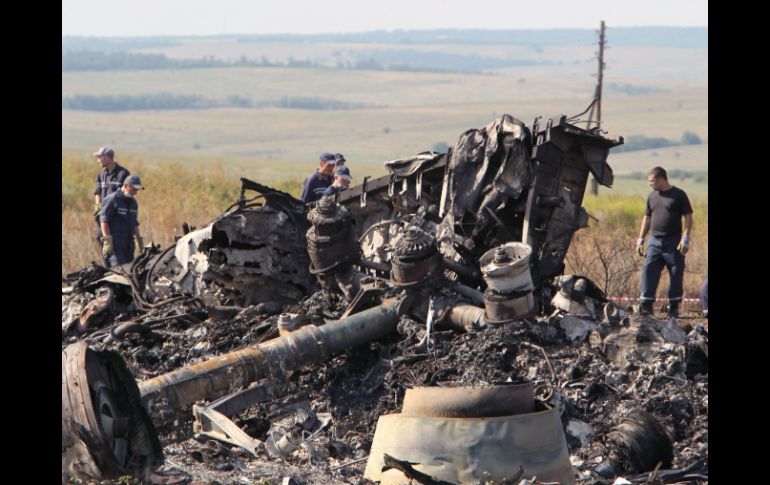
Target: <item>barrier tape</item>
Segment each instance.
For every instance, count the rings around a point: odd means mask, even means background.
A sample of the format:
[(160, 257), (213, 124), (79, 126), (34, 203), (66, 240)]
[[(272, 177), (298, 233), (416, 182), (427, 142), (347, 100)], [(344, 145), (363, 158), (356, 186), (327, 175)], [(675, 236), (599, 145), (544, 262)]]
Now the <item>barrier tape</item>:
[[(607, 298), (611, 300), (628, 301), (637, 301), (641, 298), (637, 297), (626, 297), (612, 296)], [(683, 298), (679, 301), (688, 302), (700, 302), (700, 298)], [(668, 301), (668, 298), (656, 298), (655, 301)]]

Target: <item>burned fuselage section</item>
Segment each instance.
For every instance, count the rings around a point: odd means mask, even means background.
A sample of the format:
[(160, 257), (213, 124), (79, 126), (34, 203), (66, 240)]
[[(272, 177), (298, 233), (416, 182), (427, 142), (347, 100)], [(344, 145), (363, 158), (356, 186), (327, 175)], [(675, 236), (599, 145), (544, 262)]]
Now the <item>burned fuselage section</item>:
[[(623, 141), (604, 137), (598, 130), (586, 130), (569, 123), (565, 115), (530, 127), (508, 114), (482, 128), (466, 130), (447, 153), (425, 152), (412, 157), (385, 162), (389, 174), (373, 180), (366, 176), (361, 184), (307, 206), (289, 194), (243, 178), (240, 199), (208, 226), (190, 231), (162, 251), (146, 251), (125, 269), (122, 287), (113, 285), (116, 302), (133, 299), (137, 311), (155, 309), (164, 302), (183, 300), (194, 307), (233, 315), (242, 309), (253, 307), (258, 314), (276, 314), (322, 287), (342, 295), (345, 302), (360, 311), (373, 296), (394, 288), (407, 289), (420, 274), (434, 287), (449, 286), (479, 306), (491, 306), (489, 321), (505, 321), (550, 310), (551, 298), (558, 290), (555, 278), (564, 272), (564, 259), (575, 231), (586, 226), (588, 217), (581, 205), (590, 174), (607, 187), (613, 182), (612, 171), (606, 161), (610, 149)], [(530, 286), (502, 291), (490, 284), (480, 262), (484, 255), (511, 243), (527, 246), (527, 273)], [(87, 322), (99, 320), (98, 315), (69, 315), (86, 303), (67, 310), (67, 331), (90, 328), (93, 324), (72, 326), (75, 317)], [(82, 272), (77, 288), (87, 283), (92, 290), (109, 283)], [(72, 306), (73, 298), (63, 296), (63, 308)]]
[[(394, 252), (395, 244), (407, 227), (417, 227), (434, 239), (441, 265), (432, 264), (433, 271), (443, 271), (449, 279), (483, 291), (488, 289), (480, 270), (479, 259), (487, 252), (506, 243), (517, 242), (530, 246), (530, 265), (536, 306), (540, 307), (539, 291), (564, 271), (564, 259), (575, 230), (587, 226), (587, 215), (581, 205), (590, 173), (607, 187), (612, 183), (612, 170), (605, 162), (610, 148), (623, 142), (604, 137), (596, 130), (585, 130), (569, 123), (565, 116), (529, 127), (510, 115), (504, 115), (483, 128), (466, 130), (448, 153), (426, 152), (413, 157), (385, 162), (389, 175), (365, 182), (340, 193), (334, 201), (322, 200), (308, 208), (290, 195), (243, 178), (240, 200), (208, 226), (187, 233), (172, 246), (133, 268), (144, 286), (139, 289), (148, 304), (180, 295), (199, 298), (205, 307), (246, 307), (266, 301), (284, 305), (296, 302), (320, 285), (342, 293), (347, 302), (353, 301), (365, 276), (399, 280), (403, 275), (389, 273), (395, 257), (397, 272), (408, 258)], [(246, 198), (247, 191), (255, 191), (256, 197)]]
[(612, 170), (606, 162), (609, 149), (623, 141), (603, 137), (598, 131), (585, 130), (568, 123), (564, 115), (555, 123), (550, 119), (541, 130), (537, 122), (532, 130), (509, 114), (483, 128), (469, 130), (462, 134), (455, 147), (446, 154), (427, 152), (411, 158), (386, 162), (390, 175), (363, 183), (341, 194), (339, 200), (353, 215), (360, 229), (363, 257), (376, 261), (389, 261), (388, 245), (405, 225), (404, 221), (417, 218), (420, 225), (434, 234), (441, 251), (456, 279), (472, 286), (485, 286), (479, 272), (479, 258), (491, 249), (510, 242), (521, 242), (530, 245), (533, 284), (538, 289), (563, 272), (565, 257), (574, 232), (587, 224), (587, 214), (581, 206), (590, 173), (605, 187), (612, 184)]
[[(149, 263), (145, 291), (146, 296), (154, 301), (180, 294), (200, 297), (206, 306), (230, 306), (245, 307), (267, 301), (285, 304), (296, 301), (311, 291), (314, 281), (311, 274), (305, 234), (309, 227), (302, 204), (289, 195), (245, 180), (244, 187), (265, 191), (250, 201), (242, 199), (235, 207), (204, 228), (189, 233), (179, 239), (173, 248), (166, 250)], [(262, 202), (254, 202), (258, 197)]]

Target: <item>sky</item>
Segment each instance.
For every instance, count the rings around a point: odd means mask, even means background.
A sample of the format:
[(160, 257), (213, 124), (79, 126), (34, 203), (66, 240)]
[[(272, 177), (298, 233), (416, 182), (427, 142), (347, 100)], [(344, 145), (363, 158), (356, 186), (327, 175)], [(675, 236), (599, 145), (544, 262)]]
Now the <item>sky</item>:
[(708, 0), (481, 0), (224, 0), (62, 0), (62, 36), (137, 36), (188, 35), (362, 32), (376, 30), (425, 30), (442, 28), (521, 29), (575, 28), (597, 28), (603, 19), (609, 27), (648, 26), (708, 26)]

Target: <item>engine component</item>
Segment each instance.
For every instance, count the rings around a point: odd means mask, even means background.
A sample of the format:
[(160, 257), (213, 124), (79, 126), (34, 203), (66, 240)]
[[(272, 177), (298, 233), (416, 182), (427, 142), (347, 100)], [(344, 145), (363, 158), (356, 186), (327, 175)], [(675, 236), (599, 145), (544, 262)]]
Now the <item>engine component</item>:
[(488, 286), (484, 293), (485, 319), (490, 324), (500, 324), (522, 319), (531, 315), (535, 309), (535, 302), (533, 294), (533, 286), (529, 263), (531, 249), (527, 244), (516, 242), (510, 242), (488, 251), (480, 259), (481, 272)]
[(328, 196), (322, 198), (309, 212), (307, 218), (312, 225), (306, 234), (308, 251), (311, 261), (311, 274), (325, 274), (342, 265), (351, 264), (361, 259), (361, 252), (352, 229), (352, 218), (348, 210), (335, 202), (333, 198)]
[(395, 248), (392, 260), (391, 278), (397, 286), (404, 288), (414, 288), (424, 286), (431, 282), (435, 282), (441, 275), (443, 267), (443, 258), (435, 243), (435, 237), (416, 226), (409, 226), (403, 233)]
[(162, 449), (153, 425), (140, 403), (140, 395), (136, 382), (118, 353), (111, 351), (99, 351), (89, 348), (85, 340), (68, 346), (62, 350), (62, 480), (69, 482), (69, 478), (88, 479), (114, 478), (129, 473), (141, 474), (147, 466), (158, 466), (163, 463)]
[[(415, 469), (437, 480), (452, 483), (477, 483), (483, 480), (499, 480), (514, 476), (518, 465), (523, 465), (525, 477), (537, 476), (539, 480), (569, 484), (575, 483), (565, 436), (557, 410), (535, 400), (532, 387), (526, 383), (520, 386), (494, 386), (487, 388), (415, 388), (405, 390), (403, 413), (383, 415), (379, 417), (368, 460), (364, 477), (385, 484), (405, 483), (403, 473), (393, 469), (382, 472), (385, 454), (412, 463)], [(501, 402), (500, 398), (507, 395), (508, 403)]]

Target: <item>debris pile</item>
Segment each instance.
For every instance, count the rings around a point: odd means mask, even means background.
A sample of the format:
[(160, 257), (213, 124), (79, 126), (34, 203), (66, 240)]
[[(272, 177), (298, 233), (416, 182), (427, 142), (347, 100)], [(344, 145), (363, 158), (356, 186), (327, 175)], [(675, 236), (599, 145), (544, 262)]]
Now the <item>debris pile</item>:
[[(574, 482), (609, 484), (620, 478), (642, 484), (655, 472), (660, 483), (708, 482), (708, 330), (694, 318), (665, 321), (639, 316), (612, 304), (594, 283), (579, 275), (563, 275), (563, 261), (573, 233), (588, 222), (581, 204), (589, 173), (608, 186), (613, 180), (606, 158), (610, 147), (623, 143), (571, 125), (565, 117), (529, 128), (507, 114), (485, 128), (464, 133), (448, 154), (429, 153), (386, 163), (391, 174), (321, 200), (308, 210), (290, 195), (242, 178), (241, 198), (210, 225), (190, 232), (168, 248), (149, 247), (131, 264), (108, 270), (95, 264), (65, 278), (62, 291), (62, 354), (87, 341), (103, 361), (120, 357), (139, 384), (105, 379), (97, 390), (87, 378), (97, 424), (86, 442), (75, 415), (61, 417), (73, 436), (63, 441), (63, 478), (77, 475), (64, 451), (78, 449), (82, 460), (94, 459), (89, 476), (111, 475), (97, 466), (104, 449), (120, 435), (123, 470), (155, 483), (253, 483), (262, 479), (300, 484), (361, 483), (368, 462), (437, 483), (430, 467), (395, 453), (372, 457), (375, 431), (381, 416), (401, 413), (407, 393), (424, 387), (481, 390), (526, 383), (536, 406), (528, 411), (552, 409)], [(113, 410), (153, 425), (163, 448), (164, 465), (114, 424)], [(499, 470), (486, 478), (503, 483), (539, 483), (531, 465)], [(103, 408), (105, 390), (132, 395), (131, 410)], [(457, 475), (449, 459), (441, 475), (469, 483), (470, 475)], [(135, 467), (150, 462), (157, 464), (150, 474)], [(63, 373), (63, 390), (74, 385)], [(247, 200), (246, 190), (259, 192)]]

